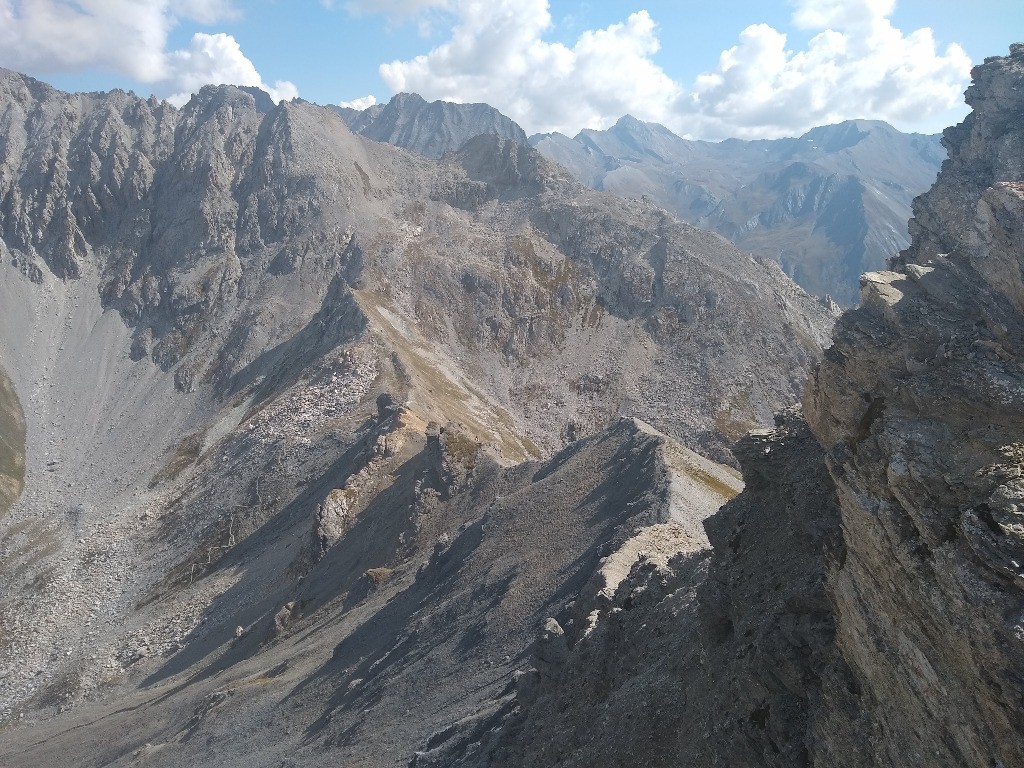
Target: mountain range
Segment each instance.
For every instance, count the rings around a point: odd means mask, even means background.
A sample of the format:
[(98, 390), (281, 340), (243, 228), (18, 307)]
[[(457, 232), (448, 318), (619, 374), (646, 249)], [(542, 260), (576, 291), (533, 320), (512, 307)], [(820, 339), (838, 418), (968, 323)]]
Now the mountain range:
[[(662, 202), (592, 189), (484, 107), (456, 108), (406, 97), (367, 114), (271, 99), (257, 89), (209, 85), (182, 108), (127, 93), (67, 94), (16, 72), (0, 71), (0, 757), (2, 766), (709, 766), (1015, 765), (1024, 763), (1022, 604), (1024, 241), (1024, 44), (975, 68), (968, 119), (942, 136), (949, 155), (931, 191), (915, 200), (910, 244), (883, 269), (860, 276), (859, 306), (841, 316), (796, 285), (777, 264), (683, 221)], [(861, 124), (814, 134), (847, 160), (883, 127)]]
[[(182, 109), (126, 93), (68, 94), (7, 70), (0, 75), (0, 306), (0, 362), (10, 378), (9, 432), (11, 486), (24, 488), (3, 518), (0, 551), (0, 713), (5, 723), (38, 723), (49, 734), (43, 753), (0, 753), (4, 765), (60, 761), (63, 714), (90, 719), (133, 700), (141, 721), (114, 718), (84, 762), (165, 761), (274, 764), (289, 755), (370, 765), (399, 765), (438, 728), (499, 692), (526, 657), (536, 623), (566, 607), (617, 550), (628, 565), (633, 530), (664, 525), (664, 544), (706, 541), (699, 521), (740, 489), (737, 472), (692, 451), (733, 464), (732, 440), (799, 398), (803, 379), (820, 355), (835, 317), (777, 269), (658, 208), (590, 190), (524, 143), (483, 134), (437, 160), (353, 134), (335, 110), (298, 101), (274, 104), (258, 90), (207, 86)], [(282, 707), (294, 713), (252, 741), (254, 725)], [(229, 728), (216, 750), (198, 730)]]
[(354, 132), (435, 158), (457, 149), (473, 135), (491, 133), (531, 145), (590, 187), (629, 198), (646, 198), (688, 223), (720, 233), (751, 254), (775, 260), (794, 281), (813, 295), (830, 297), (845, 307), (857, 303), (859, 275), (864, 271), (885, 268), (887, 259), (910, 243), (906, 226), (913, 198), (930, 187), (946, 154), (937, 135), (903, 134), (882, 121), (856, 120), (815, 128), (800, 137), (775, 140), (705, 142), (682, 139), (663, 126), (625, 116), (607, 130), (583, 130), (573, 139), (558, 133), (527, 136), (510, 120), (488, 105), (429, 104), (417, 95), (399, 94), (386, 105), (375, 105), (363, 111), (337, 109)]

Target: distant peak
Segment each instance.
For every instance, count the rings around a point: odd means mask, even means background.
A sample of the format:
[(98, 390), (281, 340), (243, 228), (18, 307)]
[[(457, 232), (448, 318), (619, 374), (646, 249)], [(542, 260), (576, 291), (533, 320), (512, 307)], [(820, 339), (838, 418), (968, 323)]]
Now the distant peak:
[(425, 99), (417, 93), (407, 92), (401, 92), (393, 96), (389, 103), (393, 103), (397, 105), (414, 104), (425, 104), (427, 103)]
[(893, 128), (884, 122), (869, 120), (849, 120), (836, 124), (816, 127), (800, 136), (801, 140), (812, 142), (819, 148), (826, 151), (834, 152), (854, 146), (873, 132), (894, 132)]

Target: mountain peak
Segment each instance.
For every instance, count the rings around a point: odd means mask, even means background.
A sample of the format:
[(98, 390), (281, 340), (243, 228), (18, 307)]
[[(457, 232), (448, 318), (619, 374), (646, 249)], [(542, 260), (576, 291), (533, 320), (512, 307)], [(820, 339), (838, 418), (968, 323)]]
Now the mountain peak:
[(472, 103), (464, 104), (441, 101), (428, 102), (418, 94), (404, 92), (395, 95), (386, 105), (376, 105), (360, 112), (338, 107), (334, 108), (353, 132), (374, 140), (388, 143), (408, 149), (428, 157), (438, 158), (450, 151), (457, 150), (473, 137), (484, 134), (494, 134), (528, 146), (528, 139), (524, 131), (512, 120), (487, 104)]

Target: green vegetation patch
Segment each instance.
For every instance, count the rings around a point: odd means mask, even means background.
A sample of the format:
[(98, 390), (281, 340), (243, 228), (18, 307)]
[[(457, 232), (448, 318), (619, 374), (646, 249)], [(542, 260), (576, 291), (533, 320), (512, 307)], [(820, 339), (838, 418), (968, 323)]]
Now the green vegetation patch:
[(15, 392), (13, 384), (4, 370), (0, 367), (0, 515), (6, 514), (20, 496), (24, 486), (26, 450), (26, 427), (23, 410)]

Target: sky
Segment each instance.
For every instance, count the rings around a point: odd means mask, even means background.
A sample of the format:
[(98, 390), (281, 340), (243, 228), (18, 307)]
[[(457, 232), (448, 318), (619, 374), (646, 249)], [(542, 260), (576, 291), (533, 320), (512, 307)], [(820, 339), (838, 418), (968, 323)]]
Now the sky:
[(583, 128), (606, 128), (624, 114), (663, 124), (688, 139), (765, 138), (798, 135), (811, 127), (855, 118), (882, 119), (905, 131), (935, 132), (962, 119), (968, 110), (961, 101), (971, 66), (989, 55), (1006, 55), (1010, 43), (1024, 40), (1024, 0), (756, 0), (221, 0), (0, 0), (0, 66), (18, 70), (70, 91), (124, 89), (184, 104), (202, 85), (220, 83), (262, 86), (275, 100), (299, 97), (317, 103), (364, 107), (408, 90), (431, 100), (490, 103), (520, 123), (528, 133), (559, 131), (571, 136)]

